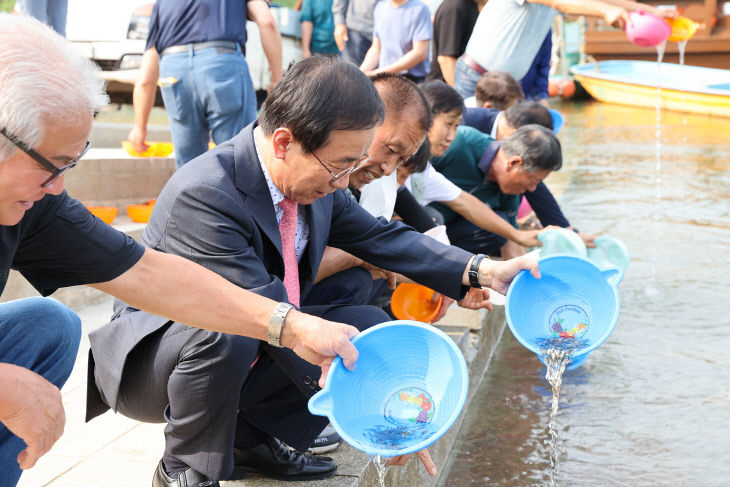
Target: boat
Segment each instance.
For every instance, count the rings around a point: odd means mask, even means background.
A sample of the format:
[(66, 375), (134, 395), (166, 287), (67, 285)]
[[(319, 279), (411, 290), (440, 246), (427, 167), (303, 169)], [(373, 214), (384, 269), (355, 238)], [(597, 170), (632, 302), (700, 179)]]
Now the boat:
[(661, 109), (726, 117), (730, 117), (730, 70), (644, 61), (612, 60), (573, 66), (571, 72), (575, 78), (590, 95), (601, 102), (656, 108), (658, 96)]

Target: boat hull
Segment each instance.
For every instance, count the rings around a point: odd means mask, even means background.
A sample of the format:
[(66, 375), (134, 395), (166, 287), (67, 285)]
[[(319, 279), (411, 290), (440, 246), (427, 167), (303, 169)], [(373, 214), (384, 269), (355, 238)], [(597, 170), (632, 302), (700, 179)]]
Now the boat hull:
[[(654, 62), (632, 61), (603, 61), (592, 65), (576, 66), (571, 69), (575, 78), (591, 96), (602, 102), (653, 108), (657, 106), (657, 95), (661, 109), (726, 117), (730, 117), (730, 70), (723, 70), (665, 63), (660, 67)], [(657, 86), (662, 87), (658, 95)]]

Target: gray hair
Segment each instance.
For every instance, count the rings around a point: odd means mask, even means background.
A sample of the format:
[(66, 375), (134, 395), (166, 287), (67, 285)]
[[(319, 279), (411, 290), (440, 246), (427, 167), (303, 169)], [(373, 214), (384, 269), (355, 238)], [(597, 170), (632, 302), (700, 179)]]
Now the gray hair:
[(501, 148), (506, 157), (518, 156), (522, 158), (524, 170), (530, 172), (538, 170), (558, 171), (562, 166), (561, 143), (552, 131), (540, 125), (530, 123), (519, 128), (502, 142)]
[[(97, 77), (98, 67), (89, 60), (77, 54), (69, 43), (47, 26), (28, 16), (0, 13), (0, 101), (0, 125), (32, 147), (40, 145), (46, 137), (46, 121), (71, 125), (80, 114), (91, 113), (108, 104), (108, 98), (104, 90), (104, 82)], [(0, 161), (8, 159), (18, 149), (4, 137), (0, 137)]]

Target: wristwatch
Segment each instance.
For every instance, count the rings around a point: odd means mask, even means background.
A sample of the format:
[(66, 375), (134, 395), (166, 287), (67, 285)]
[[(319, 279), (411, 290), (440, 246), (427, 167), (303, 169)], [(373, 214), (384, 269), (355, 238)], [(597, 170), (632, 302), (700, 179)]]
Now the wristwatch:
[(469, 283), (472, 288), (480, 288), (482, 287), (479, 282), (479, 266), (481, 262), (486, 256), (483, 254), (476, 254), (472, 260), (470, 266), (468, 273)]
[(281, 302), (277, 304), (272, 313), (269, 322), (267, 343), (275, 347), (281, 348), (282, 346), (280, 339), (285, 319), (288, 313), (294, 306), (288, 303)]

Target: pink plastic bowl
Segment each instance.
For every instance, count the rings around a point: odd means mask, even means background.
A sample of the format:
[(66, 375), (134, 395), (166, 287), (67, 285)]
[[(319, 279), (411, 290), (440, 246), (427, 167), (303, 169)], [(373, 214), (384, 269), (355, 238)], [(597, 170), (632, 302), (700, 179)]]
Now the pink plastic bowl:
[(647, 47), (656, 46), (667, 40), (671, 33), (671, 26), (663, 19), (652, 14), (639, 10), (629, 13), (630, 21), (626, 26), (626, 34), (630, 41), (638, 46)]

